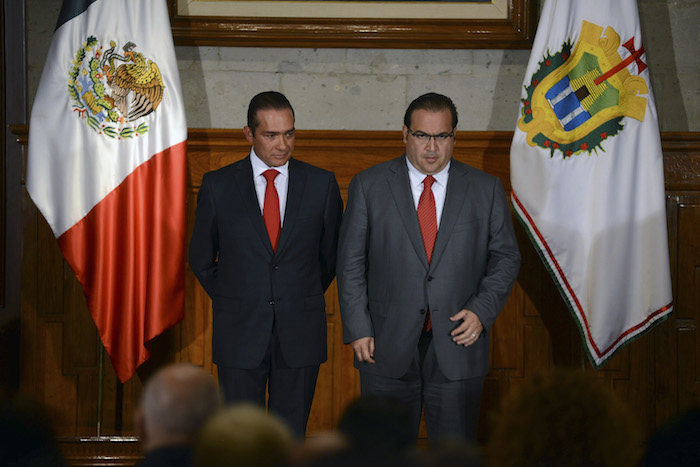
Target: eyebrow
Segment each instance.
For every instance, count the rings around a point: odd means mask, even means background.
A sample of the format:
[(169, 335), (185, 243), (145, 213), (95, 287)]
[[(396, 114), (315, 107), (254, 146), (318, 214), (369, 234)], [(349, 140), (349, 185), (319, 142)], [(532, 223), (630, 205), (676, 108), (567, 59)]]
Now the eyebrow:
[(439, 133), (433, 134), (428, 133), (422, 130), (416, 130), (414, 131), (409, 129), (412, 133), (422, 135), (438, 136), (443, 135), (450, 135), (455, 131), (444, 131)]
[(273, 131), (263, 131), (262, 133), (266, 135), (274, 135), (287, 134), (295, 132), (295, 128), (293, 128), (285, 131), (279, 131), (277, 132)]

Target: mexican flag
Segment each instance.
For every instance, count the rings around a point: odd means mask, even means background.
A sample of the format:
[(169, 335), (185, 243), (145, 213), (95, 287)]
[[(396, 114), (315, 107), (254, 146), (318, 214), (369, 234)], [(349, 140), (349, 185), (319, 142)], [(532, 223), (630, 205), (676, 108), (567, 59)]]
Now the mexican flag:
[(184, 317), (184, 301), (186, 153), (187, 126), (166, 2), (162, 0), (64, 0), (31, 113), (26, 184), (28, 192), (56, 236), (63, 255), (82, 285), (89, 309), (120, 381), (127, 381), (149, 356), (149, 341)]
[(591, 363), (598, 368), (624, 345), (640, 335), (672, 312), (672, 300), (666, 222), (663, 165), (657, 117), (635, 0), (556, 0), (545, 3), (526, 73), (520, 110), (510, 154), (513, 207), (552, 276), (580, 328)]

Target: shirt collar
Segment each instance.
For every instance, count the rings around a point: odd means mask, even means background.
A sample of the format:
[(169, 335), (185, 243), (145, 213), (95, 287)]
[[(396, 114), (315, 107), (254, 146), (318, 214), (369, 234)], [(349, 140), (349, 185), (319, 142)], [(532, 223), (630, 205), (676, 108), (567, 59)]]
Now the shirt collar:
[[(416, 187), (420, 185), (422, 190), (423, 181), (427, 175), (418, 170), (410, 161), (407, 156), (405, 158), (408, 169), (411, 185)], [(451, 159), (445, 167), (441, 171), (436, 174), (433, 174), (433, 178), (434, 178), (436, 182), (446, 188), (449, 174), (449, 169), (451, 165)]]
[(259, 157), (255, 152), (253, 148), (251, 148), (250, 157), (253, 173), (254, 178), (259, 176), (268, 169), (272, 169), (277, 170), (281, 174), (286, 177), (288, 177), (289, 165), (289, 160), (284, 165), (277, 167), (270, 167), (265, 164)]

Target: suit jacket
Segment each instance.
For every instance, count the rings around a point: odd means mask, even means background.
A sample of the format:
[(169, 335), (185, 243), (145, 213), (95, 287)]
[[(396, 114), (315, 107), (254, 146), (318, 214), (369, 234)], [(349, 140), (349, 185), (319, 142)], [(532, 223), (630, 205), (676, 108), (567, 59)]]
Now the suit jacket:
[(287, 201), (282, 228), (276, 253), (272, 248), (255, 192), (250, 156), (233, 164), (205, 174), (198, 196), (196, 218), (189, 249), (189, 265), (213, 302), (213, 360), (217, 365), (246, 369), (256, 368), (262, 361), (275, 325), (285, 362), (292, 367), (320, 364), (326, 360), (326, 322), (324, 293), (335, 276), (337, 239), (344, 205), (333, 173), (290, 158)]
[[(436, 354), (442, 373), (453, 381), (486, 375), (489, 365), (489, 341), (487, 332), (502, 309), (516, 278), (520, 263), (520, 258), (507, 201), (500, 179), (452, 159), (450, 168), (444, 207), (431, 263), (427, 259), (409, 183), (405, 156), (379, 164), (356, 175), (350, 183), (347, 208), (342, 224), (339, 243), (338, 270), (339, 299), (345, 343), (367, 336), (375, 337), (375, 364), (355, 361), (355, 366), (361, 370), (394, 378), (403, 377), (415, 355), (426, 311), (430, 309)], [(466, 347), (455, 344), (449, 333), (460, 324), (448, 319), (462, 309), (474, 311), (484, 327), (484, 333), (472, 346)]]

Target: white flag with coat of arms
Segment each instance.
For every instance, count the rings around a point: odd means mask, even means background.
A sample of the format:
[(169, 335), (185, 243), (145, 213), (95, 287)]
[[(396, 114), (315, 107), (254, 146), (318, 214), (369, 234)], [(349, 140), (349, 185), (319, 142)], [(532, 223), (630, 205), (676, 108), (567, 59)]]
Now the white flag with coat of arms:
[(666, 220), (663, 163), (657, 117), (635, 0), (549, 0), (544, 5), (526, 74), (519, 117), (512, 144), (510, 157), (513, 207), (553, 278), (580, 328), (590, 360), (595, 367), (600, 367), (619, 349), (671, 313), (672, 301)]

